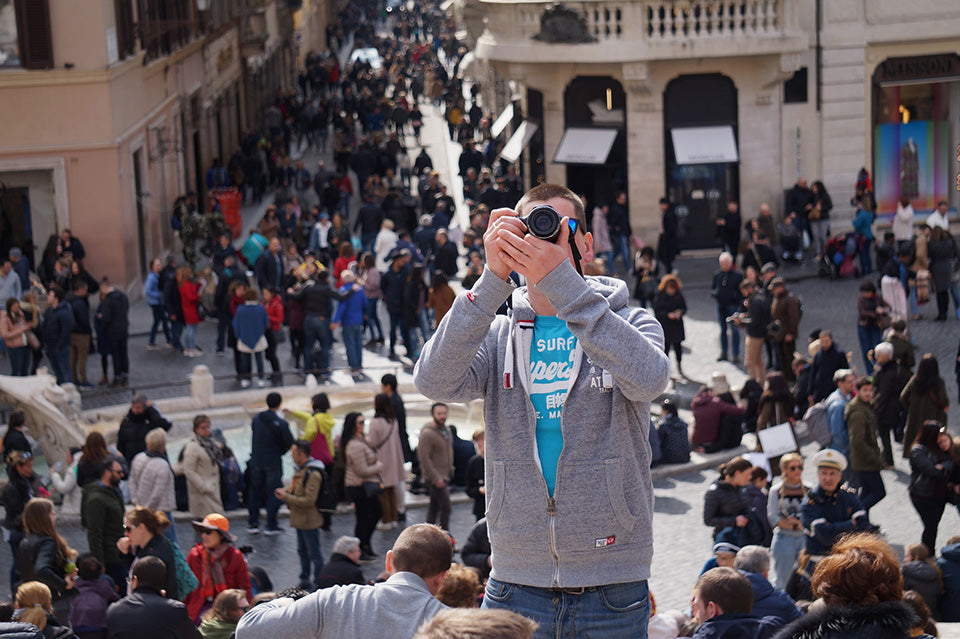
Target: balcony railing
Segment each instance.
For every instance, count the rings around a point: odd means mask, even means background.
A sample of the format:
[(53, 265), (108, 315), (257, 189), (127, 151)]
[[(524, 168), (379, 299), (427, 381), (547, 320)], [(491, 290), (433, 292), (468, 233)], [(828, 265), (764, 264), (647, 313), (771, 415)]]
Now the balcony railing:
[[(688, 54), (709, 55), (711, 47), (718, 55), (728, 55), (735, 40), (737, 47), (748, 49), (794, 48), (795, 42), (778, 42), (795, 35), (803, 38), (796, 15), (798, 0), (636, 0), (602, 1), (580, 0), (562, 3), (567, 7), (575, 10), (585, 18), (587, 34), (601, 44), (620, 44), (636, 47), (631, 53), (636, 55), (646, 48), (652, 53), (663, 48), (674, 48), (678, 45), (690, 45)], [(545, 9), (553, 3), (545, 0), (480, 0), (486, 12), (484, 44), (490, 47), (509, 47), (515, 54), (529, 45), (544, 46), (531, 38), (541, 31), (541, 18)], [(583, 52), (582, 45), (578, 45), (578, 51)]]

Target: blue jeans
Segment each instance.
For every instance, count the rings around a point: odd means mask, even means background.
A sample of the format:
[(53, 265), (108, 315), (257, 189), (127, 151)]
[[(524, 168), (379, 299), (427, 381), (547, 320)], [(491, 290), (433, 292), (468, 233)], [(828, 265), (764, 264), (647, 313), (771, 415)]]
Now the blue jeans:
[(186, 324), (182, 334), (182, 341), (183, 345), (186, 350), (195, 350), (196, 346), (195, 338), (196, 332), (196, 324)]
[(361, 241), (362, 247), (365, 252), (373, 252), (374, 243), (376, 239), (378, 232), (374, 232), (372, 233), (361, 233)]
[(362, 344), (363, 328), (363, 324), (355, 324), (351, 325), (342, 325), (342, 335), (346, 351), (346, 355), (350, 368), (354, 370), (358, 370), (362, 368), (362, 355), (363, 349)]
[(774, 586), (779, 589), (785, 589), (792, 573), (793, 567), (805, 543), (805, 539), (803, 535), (794, 536), (781, 532), (778, 527), (774, 532), (770, 549), (774, 564)]
[(611, 274), (614, 273), (613, 265), (615, 260), (618, 255), (622, 257), (624, 265), (625, 271), (629, 273), (632, 266), (630, 258), (629, 240), (626, 235), (617, 235), (611, 234), (611, 239), (613, 246), (612, 256), (610, 260)]
[(726, 356), (728, 352), (728, 330), (730, 334), (729, 338), (731, 349), (730, 351), (734, 359), (739, 359), (740, 351), (740, 337), (738, 329), (729, 325), (725, 320), (737, 311), (737, 305), (725, 305), (717, 304), (717, 316), (720, 327), (720, 342), (722, 355)]
[(179, 351), (184, 349), (180, 339), (186, 325), (181, 321), (173, 321), (171, 325), (171, 337), (174, 348)]
[(866, 375), (871, 375), (873, 371), (873, 364), (868, 358), (867, 353), (882, 341), (882, 331), (876, 326), (862, 326), (858, 324), (857, 329), (858, 338), (862, 356), (864, 362)]
[(11, 372), (11, 376), (28, 376), (31, 357), (31, 349), (27, 346), (6, 349), (10, 358)]
[(282, 503), (274, 494), (275, 489), (282, 486), (282, 471), (280, 467), (274, 468), (250, 465), (249, 470), (248, 523), (251, 528), (259, 527), (260, 508), (265, 496), (267, 521), (266, 525), (267, 529), (279, 529), (277, 514)]
[(305, 370), (315, 370), (317, 366), (313, 365), (313, 351), (315, 342), (319, 341), (321, 348), (319, 366), (320, 372), (329, 372), (330, 353), (332, 342), (332, 337), (329, 318), (316, 316), (305, 319), (305, 356), (304, 366)]
[(860, 253), (861, 275), (869, 275), (873, 270), (872, 263), (871, 248), (874, 240), (861, 237), (863, 244)]
[(150, 305), (152, 311), (153, 319), (152, 325), (150, 331), (149, 342), (150, 346), (154, 344), (158, 328), (162, 327), (163, 332), (168, 344), (172, 342), (169, 319), (162, 304), (158, 305)]
[(587, 588), (580, 594), (564, 590), (555, 590), (507, 583), (491, 578), (487, 582), (482, 607), (486, 609), (505, 609), (527, 617), (539, 624), (533, 639), (554, 639), (558, 637), (587, 637), (591, 639), (646, 639), (650, 605), (647, 581), (614, 584)]
[(301, 571), (299, 577), (301, 583), (306, 583), (310, 582), (311, 566), (312, 563), (314, 578), (314, 582), (318, 579), (322, 571), (324, 563), (319, 540), (319, 531), (315, 529), (306, 530), (296, 529), (297, 541), (297, 551), (300, 559)]
[(384, 338), (384, 334), (377, 309), (379, 298), (367, 298), (367, 310), (366, 314), (365, 327), (369, 328), (371, 341), (378, 339), (382, 341)]
[(58, 384), (72, 382), (69, 360), (69, 345), (60, 348), (54, 347), (46, 347), (45, 352), (50, 364), (51, 371), (55, 376)]

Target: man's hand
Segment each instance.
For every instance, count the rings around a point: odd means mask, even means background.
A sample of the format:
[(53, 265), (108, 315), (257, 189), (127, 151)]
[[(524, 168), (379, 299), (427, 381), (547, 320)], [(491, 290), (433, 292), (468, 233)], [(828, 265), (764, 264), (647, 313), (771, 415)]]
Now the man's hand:
[(502, 208), (493, 210), (486, 232), (483, 237), (487, 266), (497, 277), (506, 281), (514, 267), (504, 262), (501, 235), (513, 235), (522, 239), (526, 232), (526, 227), (519, 220), (515, 211), (508, 208)]
[(738, 515), (736, 518), (736, 526), (739, 527), (744, 527), (747, 525), (748, 521), (747, 517), (746, 517), (742, 515)]
[(438, 488), (443, 488), (446, 486), (446, 482), (442, 479), (435, 481), (435, 486)]
[(548, 241), (529, 235), (518, 237), (512, 233), (500, 230), (499, 235), (501, 251), (500, 258), (505, 264), (526, 277), (529, 283), (536, 285), (548, 274), (563, 262), (569, 259), (568, 248), (570, 230), (567, 216), (561, 219), (560, 232), (555, 242)]
[(285, 489), (281, 488), (275, 489), (275, 494), (276, 498), (280, 500), (284, 502), (289, 493)]

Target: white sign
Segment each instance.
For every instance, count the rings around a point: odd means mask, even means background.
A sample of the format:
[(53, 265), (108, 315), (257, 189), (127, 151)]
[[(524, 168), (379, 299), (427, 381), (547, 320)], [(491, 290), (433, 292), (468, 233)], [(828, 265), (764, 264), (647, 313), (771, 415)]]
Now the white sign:
[(514, 107), (511, 101), (496, 119), (491, 126), (491, 136), (494, 138), (498, 137), (504, 130), (514, 116)]
[(524, 120), (511, 137), (499, 155), (511, 163), (516, 162), (522, 152), (538, 129), (538, 125), (527, 120)]
[(556, 163), (604, 165), (620, 130), (605, 128), (580, 128), (572, 127), (565, 130), (553, 160)]
[(733, 163), (738, 162), (738, 153), (732, 127), (728, 126), (708, 127), (676, 128), (670, 129), (673, 142), (676, 162), (680, 165), (718, 163)]
[(791, 452), (798, 451), (798, 447), (790, 422), (785, 422), (774, 426), (760, 430), (757, 433), (764, 455), (768, 458), (776, 457)]
[(117, 32), (115, 27), (110, 27), (106, 29), (106, 44), (107, 48), (108, 64), (113, 64), (119, 60)]

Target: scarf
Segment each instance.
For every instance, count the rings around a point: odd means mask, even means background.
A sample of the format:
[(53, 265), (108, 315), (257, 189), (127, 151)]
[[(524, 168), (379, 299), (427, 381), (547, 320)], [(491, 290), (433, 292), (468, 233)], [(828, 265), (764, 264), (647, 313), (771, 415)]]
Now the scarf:
[(225, 577), (221, 560), (223, 556), (231, 546), (227, 543), (222, 543), (212, 551), (204, 546), (201, 551), (201, 566), (202, 572), (197, 589), (203, 600), (211, 599), (226, 588)]
[(213, 462), (220, 464), (223, 460), (223, 450), (218, 443), (209, 437), (202, 437), (198, 435), (195, 437), (197, 442), (205, 451)]

